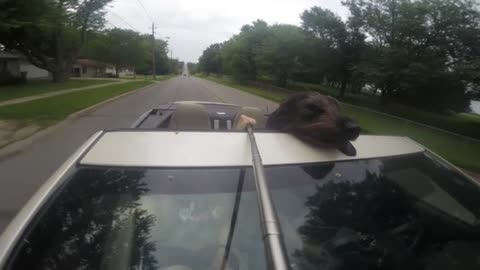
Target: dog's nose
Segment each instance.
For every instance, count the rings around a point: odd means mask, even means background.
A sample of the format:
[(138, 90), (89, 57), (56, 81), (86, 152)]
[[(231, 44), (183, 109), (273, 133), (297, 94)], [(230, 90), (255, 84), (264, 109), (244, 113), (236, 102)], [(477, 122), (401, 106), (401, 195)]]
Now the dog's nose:
[(346, 120), (344, 123), (344, 129), (347, 136), (348, 140), (355, 140), (359, 135), (361, 131), (361, 127), (355, 122), (350, 120)]

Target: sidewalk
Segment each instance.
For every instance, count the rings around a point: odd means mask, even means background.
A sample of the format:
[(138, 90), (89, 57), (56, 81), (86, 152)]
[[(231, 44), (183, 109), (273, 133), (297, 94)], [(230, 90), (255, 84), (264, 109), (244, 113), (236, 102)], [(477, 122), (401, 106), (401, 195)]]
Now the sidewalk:
[[(157, 83), (153, 83), (118, 95), (110, 97), (88, 107), (76, 111), (67, 116), (64, 120), (58, 121), (51, 120), (46, 122), (37, 122), (33, 120), (23, 119), (24, 120), (6, 119), (0, 119), (0, 159), (12, 152), (14, 152), (29, 144), (35, 140), (35, 136), (39, 137), (44, 136), (41, 134), (47, 134), (56, 128), (72, 120), (89, 111), (120, 98), (136, 93), (141, 90), (149, 88)], [(92, 87), (84, 87), (86, 88), (81, 88), (61, 91), (67, 93), (88, 89)], [(132, 82), (127, 80), (127, 81), (95, 85), (100, 87), (108, 85)]]
[(128, 82), (128, 80), (118, 80), (110, 83), (98, 84), (97, 84), (89, 86), (77, 88), (73, 88), (64, 90), (56, 91), (49, 93), (47, 93), (35, 95), (19, 98), (7, 100), (2, 102), (0, 102), (0, 107), (31, 101), (45, 98), (75, 92), (80, 91), (106, 86), (125, 83), (126, 82)]

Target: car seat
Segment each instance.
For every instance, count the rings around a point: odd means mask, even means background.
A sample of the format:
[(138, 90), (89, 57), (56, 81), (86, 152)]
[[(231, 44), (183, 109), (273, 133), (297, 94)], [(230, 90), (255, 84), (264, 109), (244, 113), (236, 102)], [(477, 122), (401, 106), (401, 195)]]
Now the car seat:
[(172, 115), (169, 124), (169, 128), (174, 129), (192, 129), (207, 130), (211, 129), (211, 125), (210, 118), (208, 112), (204, 106), (200, 104), (188, 103), (180, 103), (176, 105), (176, 109)]
[(247, 116), (256, 120), (256, 123), (255, 128), (265, 129), (266, 125), (266, 119), (265, 114), (261, 109), (254, 107), (243, 107), (241, 108), (240, 108), (238, 112), (237, 112), (233, 122), (233, 127), (236, 128), (240, 117), (242, 114)]

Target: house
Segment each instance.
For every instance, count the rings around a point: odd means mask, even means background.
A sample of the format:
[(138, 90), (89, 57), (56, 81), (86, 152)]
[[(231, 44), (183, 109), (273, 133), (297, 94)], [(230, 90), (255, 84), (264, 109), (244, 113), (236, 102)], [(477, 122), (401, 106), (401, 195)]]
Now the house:
[(114, 65), (109, 64), (90, 59), (78, 59), (72, 68), (72, 76), (77, 77), (116, 77), (116, 69)]
[(135, 74), (134, 69), (126, 68), (119, 68), (119, 77), (121, 77), (134, 76)]
[(20, 67), (20, 73), (26, 73), (26, 78), (29, 79), (35, 79), (50, 78), (50, 72), (44, 69), (42, 69), (32, 64), (24, 57), (20, 57), (20, 63), (19, 61)]
[(21, 54), (13, 52), (0, 51), (0, 81), (5, 82), (13, 82), (21, 80), (30, 79), (49, 78), (49, 71), (36, 67), (28, 61), (26, 57)]
[(3, 51), (0, 51), (0, 83), (7, 83), (16, 81), (20, 79), (21, 78), (20, 69), (20, 63), (19, 56), (12, 53), (7, 52)]

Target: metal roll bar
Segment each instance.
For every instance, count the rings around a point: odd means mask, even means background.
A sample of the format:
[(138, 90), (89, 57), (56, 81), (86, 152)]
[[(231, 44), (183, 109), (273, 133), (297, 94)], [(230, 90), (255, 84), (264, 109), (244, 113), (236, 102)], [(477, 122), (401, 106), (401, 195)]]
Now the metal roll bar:
[(247, 128), (252, 154), (253, 167), (260, 218), (267, 261), (267, 269), (272, 270), (286, 270), (290, 269), (290, 266), (282, 234), (281, 229), (266, 181), (264, 170), (261, 158), (256, 142), (252, 127), (248, 124)]

